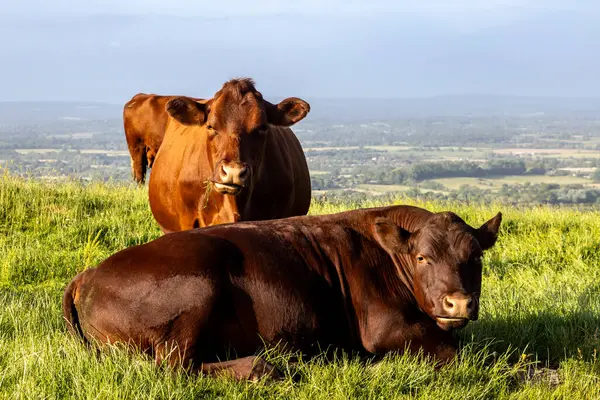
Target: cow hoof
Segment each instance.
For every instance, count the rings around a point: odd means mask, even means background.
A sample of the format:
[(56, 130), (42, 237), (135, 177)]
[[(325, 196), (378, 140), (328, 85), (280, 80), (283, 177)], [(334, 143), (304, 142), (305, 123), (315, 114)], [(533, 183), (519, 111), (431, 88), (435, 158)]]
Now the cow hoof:
[(263, 359), (258, 357), (253, 361), (250, 372), (247, 378), (251, 381), (256, 382), (263, 378), (267, 378), (269, 380), (279, 380), (283, 378), (274, 366)]

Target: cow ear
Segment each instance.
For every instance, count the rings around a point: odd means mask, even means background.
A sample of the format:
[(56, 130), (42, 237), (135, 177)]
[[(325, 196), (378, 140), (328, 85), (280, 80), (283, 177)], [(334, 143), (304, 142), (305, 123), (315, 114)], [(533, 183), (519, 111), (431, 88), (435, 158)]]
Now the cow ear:
[(288, 98), (275, 105), (274, 105), (264, 100), (268, 122), (273, 125), (288, 127), (298, 122), (307, 116), (310, 110), (310, 105), (306, 102), (298, 98)]
[(476, 231), (476, 236), (482, 250), (486, 250), (494, 246), (497, 240), (500, 225), (502, 220), (502, 215), (500, 211), (497, 215), (485, 223), (479, 228)]
[(197, 102), (187, 97), (178, 97), (168, 101), (166, 105), (166, 111), (175, 119), (183, 125), (200, 125), (205, 124), (208, 113), (208, 105), (206, 104)]
[(408, 253), (409, 248), (408, 244), (410, 236), (409, 232), (393, 223), (389, 218), (381, 217), (375, 220), (374, 229), (374, 237), (379, 244), (391, 255), (399, 253)]

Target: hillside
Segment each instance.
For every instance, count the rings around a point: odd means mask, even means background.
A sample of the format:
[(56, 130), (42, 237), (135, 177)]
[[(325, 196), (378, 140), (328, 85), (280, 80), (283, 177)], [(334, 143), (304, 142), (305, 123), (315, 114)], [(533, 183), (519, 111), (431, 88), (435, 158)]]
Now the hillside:
[[(452, 210), (474, 225), (482, 223), (501, 210), (504, 218), (498, 245), (485, 256), (481, 318), (459, 333), (462, 343), (460, 360), (436, 372), (431, 364), (417, 357), (391, 356), (375, 366), (345, 355), (331, 364), (322, 360), (302, 361), (294, 368), (282, 368), (287, 378), (279, 384), (237, 383), (222, 379), (200, 379), (158, 368), (148, 359), (119, 349), (97, 356), (67, 334), (60, 309), (61, 290), (75, 274), (125, 247), (146, 242), (160, 235), (149, 210), (146, 189), (124, 184), (82, 184), (73, 182), (51, 183), (24, 179), (5, 174), (0, 179), (0, 363), (0, 398), (202, 398), (213, 395), (247, 399), (267, 397), (320, 399), (393, 398), (411, 395), (421, 398), (565, 398), (600, 398), (600, 362), (598, 358), (600, 319), (600, 211), (582, 211), (552, 207), (517, 208), (490, 204), (470, 205), (435, 202), (424, 204), (400, 197), (395, 202), (415, 204), (435, 211)], [(377, 205), (376, 200), (356, 204), (314, 202), (309, 213), (320, 214)], [(288, 354), (270, 351), (265, 356), (281, 367), (285, 367)]]

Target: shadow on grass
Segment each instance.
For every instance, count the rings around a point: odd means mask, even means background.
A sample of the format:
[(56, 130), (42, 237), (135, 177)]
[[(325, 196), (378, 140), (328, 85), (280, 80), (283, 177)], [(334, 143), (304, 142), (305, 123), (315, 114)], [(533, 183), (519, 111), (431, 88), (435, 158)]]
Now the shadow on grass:
[(469, 326), (463, 331), (457, 334), (462, 344), (477, 343), (491, 340), (490, 349), (498, 353), (513, 351), (512, 358), (521, 357), (530, 358), (548, 366), (556, 367), (560, 361), (566, 358), (573, 358), (586, 361), (595, 361), (600, 353), (600, 315), (590, 311), (582, 310), (561, 315), (557, 313), (545, 312), (501, 318), (483, 319)]

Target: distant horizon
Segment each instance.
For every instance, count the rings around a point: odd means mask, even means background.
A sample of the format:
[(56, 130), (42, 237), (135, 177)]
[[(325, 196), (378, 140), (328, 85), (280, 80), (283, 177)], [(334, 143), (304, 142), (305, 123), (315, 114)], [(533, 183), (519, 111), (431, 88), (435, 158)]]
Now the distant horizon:
[[(476, 93), (454, 94), (449, 94), (429, 95), (415, 96), (381, 97), (372, 97), (368, 96), (360, 97), (335, 97), (307, 96), (302, 98), (309, 99), (330, 101), (358, 101), (362, 100), (385, 101), (385, 100), (396, 101), (429, 100), (451, 98), (495, 98), (518, 99), (545, 100), (600, 100), (600, 94), (596, 96), (553, 95), (551, 96), (520, 94), (496, 94)], [(137, 92), (122, 101), (111, 100), (77, 99), (68, 99), (64, 100), (58, 99), (25, 99), (21, 100), (3, 99), (0, 98), (0, 103), (83, 103), (113, 105), (122, 105), (137, 93), (143, 93), (161, 95), (171, 95), (196, 97), (202, 94), (194, 93), (161, 93)], [(267, 100), (270, 98), (282, 99), (290, 96), (263, 94)]]

